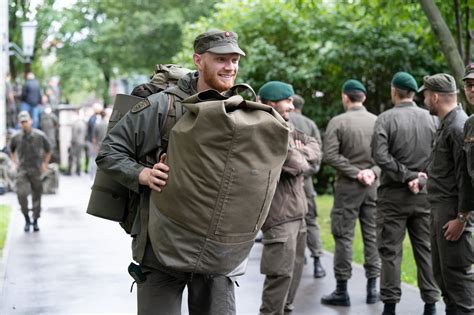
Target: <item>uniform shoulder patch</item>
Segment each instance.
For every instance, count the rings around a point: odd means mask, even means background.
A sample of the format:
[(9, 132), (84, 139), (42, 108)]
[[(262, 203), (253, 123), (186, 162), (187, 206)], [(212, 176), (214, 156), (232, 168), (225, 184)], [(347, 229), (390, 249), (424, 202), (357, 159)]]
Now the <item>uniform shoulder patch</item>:
[(135, 113), (139, 112), (148, 107), (151, 105), (148, 99), (144, 99), (136, 104), (131, 108), (131, 112), (134, 113)]

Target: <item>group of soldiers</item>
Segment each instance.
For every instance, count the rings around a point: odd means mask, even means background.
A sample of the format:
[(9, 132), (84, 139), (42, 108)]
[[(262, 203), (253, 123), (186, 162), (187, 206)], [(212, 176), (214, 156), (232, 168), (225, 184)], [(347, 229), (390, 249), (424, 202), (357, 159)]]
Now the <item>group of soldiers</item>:
[[(351, 304), (346, 284), (351, 277), (352, 246), (356, 219), (360, 221), (364, 245), (365, 269), (367, 280), (367, 303), (384, 302), (383, 315), (395, 314), (395, 308), (401, 297), (400, 274), (403, 238), (407, 230), (411, 241), (418, 272), (418, 286), (425, 305), (424, 314), (436, 314), (436, 303), (442, 294), (446, 307), (446, 314), (474, 314), (473, 229), (473, 122), (457, 104), (457, 88), (454, 78), (448, 74), (438, 74), (424, 77), (421, 89), (410, 73), (400, 72), (393, 76), (390, 90), (393, 107), (377, 117), (364, 108), (367, 90), (360, 81), (352, 79), (343, 83), (341, 97), (345, 112), (331, 119), (322, 142), (317, 128), (313, 121), (301, 115), (304, 100), (296, 94), (290, 84), (280, 81), (267, 81), (258, 91), (257, 100), (275, 109), (289, 124), (289, 147), (268, 215), (263, 226), (261, 273), (265, 275), (260, 314), (291, 314), (302, 271), (307, 243), (314, 261), (314, 277), (325, 277), (325, 272), (318, 259), (322, 253), (316, 216), (315, 193), (311, 177), (318, 172), (322, 160), (337, 170), (334, 185), (334, 204), (331, 214), (331, 230), (335, 240), (334, 269), (337, 285), (335, 291), (321, 298), (322, 304), (347, 306)], [(140, 160), (162, 149), (160, 130), (168, 103), (167, 91), (149, 98), (122, 118), (104, 139), (96, 161), (101, 170), (139, 196), (136, 201), (139, 210), (131, 227), (133, 259), (139, 263), (145, 279), (137, 283), (138, 314), (180, 314), (183, 289), (188, 288), (188, 305), (190, 314), (236, 314), (233, 277), (217, 274), (196, 274), (164, 266), (158, 259), (149, 233), (159, 219), (150, 208), (150, 191), (162, 192), (171, 171), (163, 156), (151, 166)], [(245, 54), (238, 45), (236, 33), (214, 30), (199, 35), (194, 42), (193, 60), (197, 70), (186, 75), (177, 82), (180, 93), (189, 96), (208, 89), (214, 89), (221, 93), (232, 90), (238, 71), (239, 61)], [(467, 100), (474, 105), (474, 65), (469, 65), (463, 78)], [(413, 100), (416, 93), (422, 93), (428, 110), (420, 108)], [(35, 160), (47, 164), (49, 148), (44, 144), (43, 156)], [(12, 139), (11, 153), (19, 149), (16, 139)], [(20, 120), (29, 126), (32, 118), (26, 116)], [(380, 276), (380, 294), (375, 287)], [(183, 100), (176, 97), (174, 104)]]

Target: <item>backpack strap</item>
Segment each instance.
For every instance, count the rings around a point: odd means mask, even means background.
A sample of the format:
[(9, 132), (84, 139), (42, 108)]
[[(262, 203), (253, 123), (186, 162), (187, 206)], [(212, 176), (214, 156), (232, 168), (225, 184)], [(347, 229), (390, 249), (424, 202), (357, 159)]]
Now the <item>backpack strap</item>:
[(161, 148), (157, 154), (157, 160), (159, 160), (159, 156), (167, 150), (168, 143), (171, 130), (178, 120), (182, 117), (186, 110), (181, 101), (189, 95), (187, 94), (177, 87), (171, 87), (163, 92), (167, 94), (168, 98), (167, 112), (164, 118), (162, 126), (160, 129), (161, 141)]

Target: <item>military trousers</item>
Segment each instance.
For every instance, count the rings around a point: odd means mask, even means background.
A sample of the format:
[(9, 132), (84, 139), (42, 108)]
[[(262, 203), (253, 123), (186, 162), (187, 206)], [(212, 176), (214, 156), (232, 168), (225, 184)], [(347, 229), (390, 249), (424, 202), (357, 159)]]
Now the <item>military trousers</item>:
[(447, 222), (456, 218), (456, 213), (457, 203), (452, 204), (446, 203), (432, 203), (431, 231), (432, 259), (433, 268), (436, 281), (441, 290), (447, 313), (460, 314), (474, 314), (474, 270), (471, 265), (474, 264), (474, 241), (472, 232), (465, 231), (457, 241), (447, 241), (444, 236), (444, 232), (443, 227)]
[(320, 235), (320, 229), (319, 225), (317, 221), (317, 208), (315, 200), (315, 197), (307, 197), (308, 204), (308, 211), (305, 218), (306, 223), (307, 227), (307, 246), (310, 251), (312, 257), (319, 257), (323, 254), (323, 250)]
[(376, 245), (376, 226), (375, 222), (376, 200), (376, 187), (367, 187), (354, 180), (346, 178), (339, 178), (334, 185), (334, 204), (331, 213), (331, 230), (335, 241), (334, 268), (335, 278), (338, 280), (347, 280), (351, 278), (352, 274), (352, 266), (353, 244), (356, 221), (359, 219), (362, 235), (364, 247), (364, 257), (365, 261), (364, 266), (366, 278), (371, 278), (378, 277), (380, 272), (380, 262)]
[(377, 243), (382, 265), (380, 284), (380, 298), (385, 303), (399, 303), (401, 296), (401, 265), (403, 250), (403, 241), (407, 230), (412, 245), (417, 271), (417, 281), (422, 300), (426, 303), (434, 303), (439, 300), (439, 291), (436, 285), (432, 269), (429, 225), (430, 219), (430, 205), (425, 194), (414, 195), (407, 187), (389, 188), (385, 187), (383, 190), (379, 189), (377, 204)]
[(234, 281), (228, 277), (218, 275), (202, 274), (194, 274), (187, 272), (182, 272), (170, 269), (163, 266), (159, 263), (151, 248), (150, 244), (148, 243), (145, 250), (145, 254), (141, 265), (140, 266), (147, 278), (144, 282), (137, 285), (138, 289), (137, 296), (138, 315), (181, 315), (182, 293), (187, 286), (188, 294), (188, 309), (190, 315), (236, 315), (234, 285)]
[(292, 305), (298, 287), (300, 282), (304, 264), (304, 253), (306, 246), (306, 225), (304, 219), (300, 219), (277, 225), (263, 232), (263, 240), (262, 238), (263, 249), (261, 263), (261, 273), (266, 275), (263, 288), (262, 297), (262, 303), (260, 307), (260, 314), (283, 314), (285, 307)]
[(32, 198), (32, 204), (33, 218), (36, 219), (40, 217), (41, 207), (41, 200), (43, 189), (40, 170), (31, 171), (19, 170), (16, 181), (16, 187), (17, 197), (23, 214), (27, 216), (29, 212), (28, 203), (28, 196), (31, 192)]

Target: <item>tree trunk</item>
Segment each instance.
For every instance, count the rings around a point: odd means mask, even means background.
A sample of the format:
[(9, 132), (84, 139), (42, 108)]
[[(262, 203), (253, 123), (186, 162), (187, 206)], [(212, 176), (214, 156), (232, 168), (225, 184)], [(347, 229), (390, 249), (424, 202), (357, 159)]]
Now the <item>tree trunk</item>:
[(456, 34), (456, 41), (459, 53), (461, 57), (461, 59), (464, 59), (463, 45), (462, 40), (462, 27), (461, 14), (461, 10), (459, 2), (459, 0), (453, 0), (455, 14)]
[[(439, 41), (441, 49), (447, 61), (448, 65), (456, 80), (458, 87), (463, 87), (462, 78), (464, 74), (464, 65), (463, 60), (457, 48), (453, 37), (434, 0), (419, 0), (423, 10), (428, 19), (432, 30), (436, 37)], [(461, 99), (465, 108), (466, 104), (464, 93), (460, 93)]]
[(465, 0), (465, 24), (466, 28), (465, 33), (466, 31), (465, 50), (465, 65), (469, 64), (472, 60), (472, 40), (473, 38), (472, 31), (470, 28), (471, 14), (472, 16), (471, 10), (469, 4), (469, 0)]

